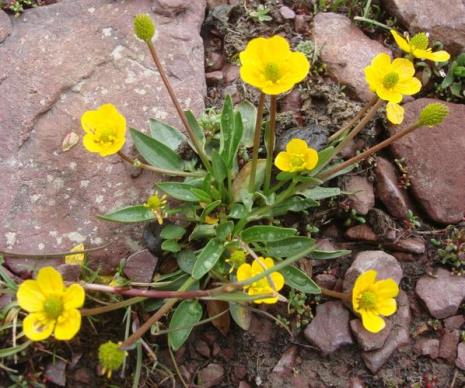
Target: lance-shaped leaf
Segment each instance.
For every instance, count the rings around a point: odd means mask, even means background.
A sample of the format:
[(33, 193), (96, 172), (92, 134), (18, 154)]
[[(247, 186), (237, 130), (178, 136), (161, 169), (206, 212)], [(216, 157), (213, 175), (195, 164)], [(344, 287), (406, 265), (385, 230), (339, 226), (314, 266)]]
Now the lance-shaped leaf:
[(263, 226), (253, 226), (243, 230), (241, 234), (243, 241), (247, 243), (254, 242), (270, 242), (275, 241), (282, 240), (286, 238), (294, 236), (297, 232), (297, 230), (293, 228), (287, 228), (272, 226), (265, 225)]
[(277, 241), (270, 242), (266, 244), (265, 249), (268, 255), (272, 257), (282, 258), (297, 255), (302, 252), (306, 251), (315, 245), (315, 240), (306, 237), (300, 236), (294, 236), (296, 237), (291, 237)]
[(243, 130), (242, 118), (240, 112), (234, 112), (231, 98), (229, 95), (225, 101), (221, 117), (220, 126), (221, 131), (220, 134), (220, 154), (228, 168), (232, 168), (234, 163), (238, 148), (242, 138)]
[(320, 294), (321, 291), (318, 285), (305, 273), (299, 269), (291, 265), (280, 270), (285, 279), (285, 283), (289, 286), (302, 292), (310, 294)]
[(183, 300), (177, 307), (174, 312), (169, 325), (168, 342), (171, 348), (176, 351), (181, 347), (188, 338), (195, 324), (197, 324), (201, 319), (203, 313), (201, 304), (196, 300)]
[(205, 246), (198, 255), (192, 271), (192, 277), (197, 280), (203, 277), (209, 270), (213, 268), (216, 263), (221, 256), (224, 250), (224, 243), (212, 238)]
[(191, 202), (198, 202), (199, 198), (191, 191), (197, 188), (187, 183), (175, 182), (163, 182), (155, 184), (158, 188), (173, 198), (184, 201)]
[(136, 205), (117, 210), (103, 215), (98, 215), (98, 218), (108, 221), (118, 222), (123, 223), (132, 223), (148, 221), (155, 219), (155, 217), (152, 211), (146, 207), (142, 205)]
[(158, 120), (154, 119), (150, 119), (150, 127), (151, 137), (156, 140), (162, 143), (168, 147), (172, 150), (176, 152), (179, 147), (183, 142), (187, 142), (186, 136), (180, 130)]

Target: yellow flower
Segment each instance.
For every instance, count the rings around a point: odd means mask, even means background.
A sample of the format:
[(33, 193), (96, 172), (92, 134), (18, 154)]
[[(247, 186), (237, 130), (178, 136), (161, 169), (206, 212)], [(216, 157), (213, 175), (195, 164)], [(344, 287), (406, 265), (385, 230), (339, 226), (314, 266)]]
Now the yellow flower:
[[(74, 265), (78, 265), (82, 266), (84, 262), (85, 256), (84, 252), (79, 254), (69, 255), (65, 256), (65, 263), (68, 264)], [(77, 252), (82, 251), (86, 248), (84, 248), (84, 244), (80, 244), (75, 246), (69, 251), (73, 252)]]
[[(250, 297), (251, 296), (266, 294), (276, 294), (284, 287), (284, 278), (282, 274), (278, 272), (274, 272), (251, 284), (244, 287)], [(240, 283), (250, 278), (259, 274), (270, 268), (274, 265), (273, 259), (268, 257), (267, 258), (259, 257), (251, 264), (245, 263), (238, 268), (237, 275), (237, 279)], [(278, 296), (275, 296), (266, 298), (253, 300), (258, 304), (262, 303), (271, 304), (278, 302)]]
[(387, 118), (391, 123), (398, 125), (398, 124), (403, 123), (402, 122), (404, 118), (404, 108), (398, 104), (390, 102), (388, 102), (386, 106), (386, 110)]
[(219, 218), (212, 216), (207, 215), (205, 218), (205, 223), (211, 225), (213, 225), (218, 224), (219, 220)]
[(83, 307), (85, 296), (84, 289), (78, 284), (73, 284), (65, 288), (61, 274), (52, 267), (44, 267), (39, 270), (36, 280), (27, 280), (21, 283), (17, 292), (18, 305), (29, 313), (23, 321), (23, 331), (27, 338), (34, 341), (46, 340), (53, 332), (56, 339), (61, 340), (70, 340), (76, 335), (80, 328), (81, 324), (81, 315), (77, 308)]
[(395, 298), (399, 292), (398, 284), (392, 279), (376, 281), (377, 272), (374, 270), (370, 270), (361, 274), (356, 280), (352, 292), (352, 303), (354, 311), (361, 315), (363, 327), (370, 332), (375, 333), (381, 331), (385, 326), (385, 320), (380, 316), (390, 316), (396, 312), (397, 306)]
[(394, 59), (391, 64), (391, 59), (388, 54), (380, 53), (372, 61), (370, 65), (365, 68), (365, 77), (372, 91), (376, 93), (380, 99), (396, 103), (400, 103), (404, 95), (412, 95), (418, 93), (422, 86), (420, 81), (414, 77), (415, 71), (413, 63), (407, 59), (401, 58)]
[(106, 374), (107, 378), (111, 379), (112, 372), (118, 370), (122, 365), (124, 361), (127, 356), (127, 352), (119, 349), (122, 343), (120, 342), (117, 344), (111, 341), (109, 341), (99, 346), (98, 357), (102, 375), (103, 374)]
[(422, 32), (415, 35), (410, 39), (407, 35), (406, 40), (398, 33), (394, 30), (390, 30), (391, 33), (400, 49), (416, 58), (424, 59), (428, 59), (432, 61), (439, 62), (447, 62), (450, 58), (450, 54), (445, 51), (441, 50), (442, 51), (432, 52), (432, 48), (428, 48), (429, 43), (429, 39), (426, 33)]
[(125, 143), (126, 125), (126, 120), (124, 116), (120, 114), (112, 104), (105, 104), (100, 106), (97, 110), (86, 111), (81, 118), (81, 123), (82, 127), (86, 133), (83, 139), (83, 145), (89, 152), (98, 153), (103, 157), (117, 153), (122, 148)]
[(318, 163), (318, 153), (315, 149), (308, 147), (306, 141), (299, 139), (291, 139), (286, 146), (286, 151), (283, 151), (278, 154), (275, 159), (275, 163), (276, 167), (283, 171), (290, 172), (295, 172), (314, 169)]
[(265, 38), (261, 37), (253, 39), (248, 43), (246, 49), (240, 53), (240, 74), (243, 81), (259, 89), (264, 93), (270, 95), (275, 95), (287, 92), (297, 83), (305, 79), (311, 66), (303, 53), (291, 51), (287, 40), (279, 35), (276, 35), (270, 38)]
[(167, 196), (165, 195), (160, 196), (157, 191), (151, 196), (149, 197), (144, 205), (147, 208), (149, 208), (157, 219), (157, 220), (160, 225), (163, 224), (163, 220), (166, 216), (166, 214), (165, 210), (167, 201)]

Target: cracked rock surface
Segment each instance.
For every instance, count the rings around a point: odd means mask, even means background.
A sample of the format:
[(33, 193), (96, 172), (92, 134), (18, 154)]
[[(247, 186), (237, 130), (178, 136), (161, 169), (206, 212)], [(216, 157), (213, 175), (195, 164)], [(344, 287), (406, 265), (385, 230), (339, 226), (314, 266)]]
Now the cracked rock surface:
[[(79, 119), (83, 112), (111, 102), (126, 116), (128, 126), (146, 131), (149, 118), (156, 118), (180, 126), (168, 96), (154, 67), (145, 44), (135, 38), (132, 29), (132, 19), (137, 13), (148, 12), (157, 23), (157, 33), (154, 41), (183, 108), (199, 113), (202, 109), (205, 90), (202, 41), (199, 32), (204, 15), (205, 1), (185, 2), (176, 13), (163, 12), (164, 3), (150, 1), (64, 0), (54, 5), (28, 10), (21, 17), (12, 19), (11, 32), (0, 45), (0, 157), (1, 184), (0, 189), (0, 246), (17, 251), (28, 252), (63, 251), (82, 241), (88, 246), (112, 241), (109, 251), (99, 253), (109, 269), (125, 255), (136, 250), (141, 238), (140, 229), (96, 220), (95, 216), (125, 205), (143, 202), (150, 192), (155, 176), (145, 172), (135, 180), (130, 177), (131, 166), (123, 164), (116, 155), (104, 158), (86, 152), (80, 143), (67, 152), (62, 152), (62, 142), (66, 135), (73, 131), (83, 138)], [(124, 151), (131, 152), (132, 146), (128, 138)], [(28, 269), (36, 264), (28, 262)]]

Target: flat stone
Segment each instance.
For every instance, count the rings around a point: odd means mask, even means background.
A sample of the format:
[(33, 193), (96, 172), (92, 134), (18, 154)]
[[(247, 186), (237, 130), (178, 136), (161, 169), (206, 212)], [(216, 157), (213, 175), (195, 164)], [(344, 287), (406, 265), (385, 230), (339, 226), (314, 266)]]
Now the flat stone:
[(439, 348), (440, 342), (438, 339), (420, 338), (420, 339), (416, 341), (414, 348), (416, 353), (420, 355), (427, 356), (428, 356), (434, 360), (435, 359), (439, 356)]
[(462, 315), (457, 315), (447, 318), (443, 321), (445, 329), (450, 330), (460, 329), (461, 327), (465, 322), (465, 317)]
[(320, 126), (315, 124), (312, 124), (304, 128), (292, 128), (282, 133), (278, 138), (276, 147), (278, 151), (284, 151), (288, 142), (294, 138), (300, 139), (305, 141), (309, 147), (311, 147), (317, 150), (320, 150), (326, 146), (327, 142), (328, 132), (326, 128)]
[(366, 177), (362, 176), (346, 176), (343, 181), (343, 187), (346, 192), (351, 193), (348, 195), (350, 206), (357, 211), (358, 214), (365, 215), (367, 214), (369, 210), (373, 208), (375, 204), (375, 199), (373, 185)]
[(278, 362), (274, 367), (272, 371), (277, 374), (282, 375), (287, 375), (291, 374), (294, 366), (298, 351), (297, 346), (293, 345), (287, 349), (282, 355)]
[(158, 262), (158, 258), (153, 255), (146, 249), (145, 249), (129, 256), (125, 263), (124, 270), (124, 274), (133, 282), (148, 283), (152, 281), (153, 274), (155, 270), (156, 266)]
[(384, 364), (387, 361), (394, 351), (400, 347), (409, 343), (409, 328), (411, 317), (408, 298), (406, 294), (401, 290), (398, 297), (397, 296), (398, 309), (397, 313), (391, 318), (392, 324), (392, 329), (382, 348), (377, 350), (362, 353), (362, 357), (367, 367), (372, 373), (376, 373)]
[(206, 76), (206, 81), (208, 85), (213, 85), (221, 83), (223, 80), (223, 72), (220, 70), (215, 70), (217, 71), (212, 71), (208, 73), (206, 73), (205, 78)]
[(395, 257), (382, 251), (362, 251), (356, 255), (355, 259), (347, 271), (345, 275), (343, 286), (344, 291), (348, 291), (352, 289), (356, 279), (362, 273), (372, 269), (377, 271), (377, 280), (392, 278), (398, 285), (403, 276), (403, 271)]
[(384, 240), (392, 241), (396, 240), (398, 235), (397, 226), (395, 222), (387, 213), (380, 209), (374, 208), (367, 213), (366, 219), (367, 223), (378, 236)]
[(279, 11), (281, 15), (284, 19), (294, 19), (296, 16), (295, 12), (290, 8), (286, 6), (281, 6), (279, 9)]
[(12, 28), (12, 24), (9, 17), (4, 11), (0, 9), (0, 43), (1, 43), (10, 35)]
[(334, 13), (318, 13), (315, 17), (313, 23), (313, 38), (316, 45), (320, 50), (320, 54), (322, 61), (326, 64), (329, 74), (341, 83), (349, 86), (361, 100), (366, 101), (370, 100), (373, 96), (365, 80), (364, 73), (364, 68), (369, 65), (374, 56), (382, 52), (390, 54), (390, 51), (378, 42), (369, 38), (358, 28), (353, 24), (349, 18), (343, 15)]
[[(127, 117), (127, 126), (147, 130), (149, 118), (157, 118), (182, 128), (145, 45), (134, 36), (131, 20), (140, 12), (151, 13), (157, 25), (155, 44), (183, 108), (199, 113), (202, 109), (205, 90), (203, 44), (199, 32), (204, 17), (205, 1), (184, 2), (184, 12), (168, 17), (151, 12), (152, 1), (63, 0), (56, 4), (27, 10), (20, 17), (12, 19), (12, 33), (0, 46), (0, 96), (7, 96), (0, 105), (0, 177), (3, 183), (0, 187), (0, 246), (20, 252), (49, 252), (64, 251), (83, 241), (87, 247), (111, 243), (102, 253), (100, 262), (94, 264), (113, 270), (124, 256), (140, 248), (141, 225), (131, 226), (97, 220), (96, 216), (124, 206), (143, 202), (151, 192), (155, 176), (146, 172), (136, 179), (131, 178), (129, 165), (124, 163), (116, 156), (102, 157), (86, 152), (80, 143), (67, 152), (62, 152), (62, 141), (72, 130), (82, 138), (79, 118), (86, 111), (111, 102)], [(129, 136), (124, 150), (129, 153), (132, 147)]]
[(334, 289), (337, 280), (335, 276), (331, 274), (322, 273), (315, 276), (315, 280), (318, 285), (325, 288), (330, 289)]
[(457, 358), (455, 362), (455, 365), (462, 370), (464, 370), (465, 372), (465, 342), (461, 342), (458, 346), (457, 351)]
[(373, 242), (378, 241), (378, 237), (370, 226), (365, 224), (359, 224), (361, 225), (356, 225), (346, 230), (345, 234), (349, 239), (359, 241), (368, 241)]
[(390, 243), (385, 244), (385, 246), (398, 251), (415, 254), (419, 255), (425, 253), (426, 249), (425, 241), (420, 238), (406, 238), (408, 239), (403, 239)]
[(206, 388), (213, 387), (223, 382), (225, 372), (223, 366), (215, 363), (211, 363), (201, 370), (198, 375), (199, 385)]
[(47, 365), (44, 376), (47, 382), (55, 384), (62, 387), (66, 387), (66, 365), (64, 361), (59, 359)]
[(432, 316), (439, 319), (447, 318), (455, 314), (460, 306), (465, 296), (465, 277), (456, 276), (444, 269), (438, 268), (434, 276), (424, 276), (418, 280), (415, 290), (417, 294), (424, 303)]
[(459, 342), (460, 334), (458, 330), (450, 330), (452, 331), (447, 330), (443, 335), (440, 341), (439, 352), (439, 357), (445, 360), (450, 364), (452, 364), (455, 362), (457, 355), (457, 346)]
[(405, 218), (408, 211), (411, 207), (406, 191), (400, 187), (398, 177), (394, 165), (386, 159), (381, 157), (377, 157), (375, 170), (376, 176), (376, 195), (386, 207), (389, 213), (394, 217), (401, 218), (401, 219)]
[(384, 329), (378, 333), (372, 333), (368, 331), (364, 328), (360, 319), (354, 319), (350, 321), (350, 326), (355, 338), (363, 351), (370, 351), (380, 349), (384, 344), (392, 328), (392, 324), (390, 320), (386, 320), (386, 325)]
[(64, 281), (77, 282), (80, 280), (81, 270), (81, 266), (76, 264), (68, 264), (64, 263), (57, 266), (57, 270), (60, 272), (63, 277)]
[(325, 355), (332, 353), (342, 346), (352, 344), (353, 342), (350, 332), (349, 325), (349, 312), (340, 301), (331, 301), (317, 306), (316, 314), (311, 322), (305, 329), (304, 334), (306, 339), (312, 344), (317, 346), (321, 351)]
[(431, 219), (442, 224), (451, 224), (459, 222), (463, 219), (465, 210), (465, 162), (465, 158), (461, 157), (465, 154), (465, 132), (463, 128), (463, 119), (465, 115), (465, 105), (449, 103), (439, 100), (422, 98), (405, 104), (405, 118), (403, 124), (396, 126), (389, 126), (389, 131), (392, 135), (412, 124), (417, 119), (421, 109), (430, 103), (439, 102), (448, 106), (449, 114), (442, 124), (432, 128), (422, 127), (393, 144), (391, 148), (396, 157), (404, 158), (411, 184), (411, 191)]
[(206, 341), (200, 339), (195, 341), (194, 346), (196, 352), (206, 358), (210, 358), (211, 354), (211, 350), (209, 345), (208, 345)]
[(396, 16), (403, 25), (407, 26), (408, 30), (413, 33), (420, 32), (426, 32), (430, 33), (430, 43), (439, 40), (444, 44), (446, 48), (456, 53), (462, 50), (465, 46), (465, 3), (461, 0), (450, 0), (446, 1), (428, 0), (422, 0), (420, 4), (414, 1), (394, 0), (383, 0), (383, 3), (392, 14)]

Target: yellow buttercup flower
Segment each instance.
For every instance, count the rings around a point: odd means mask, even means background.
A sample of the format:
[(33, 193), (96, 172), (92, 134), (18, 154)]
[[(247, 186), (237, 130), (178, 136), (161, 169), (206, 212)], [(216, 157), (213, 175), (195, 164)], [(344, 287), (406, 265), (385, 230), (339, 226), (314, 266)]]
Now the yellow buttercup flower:
[(97, 153), (103, 157), (114, 154), (121, 150), (125, 143), (126, 125), (126, 120), (112, 104), (105, 104), (100, 106), (97, 110), (86, 111), (81, 118), (81, 123), (82, 127), (86, 133), (83, 139), (83, 146), (90, 152)]
[(398, 104), (390, 102), (388, 102), (386, 106), (386, 115), (388, 120), (392, 123), (397, 125), (402, 123), (402, 122), (404, 118), (404, 108)]
[(382, 330), (385, 326), (385, 320), (380, 316), (389, 316), (395, 313), (397, 309), (397, 304), (395, 298), (399, 292), (399, 288), (396, 282), (392, 279), (376, 281), (377, 272), (374, 270), (370, 270), (361, 274), (356, 280), (352, 292), (352, 302), (353, 308), (356, 313), (360, 314), (364, 328), (369, 332), (376, 333)]
[(53, 333), (55, 338), (59, 340), (71, 340), (78, 332), (81, 325), (81, 315), (78, 309), (83, 306), (85, 297), (84, 289), (77, 283), (65, 287), (61, 274), (52, 267), (45, 267), (40, 269), (35, 280), (25, 280), (19, 287), (17, 293), (18, 305), (29, 313), (23, 321), (23, 330), (26, 337), (33, 341), (38, 341), (46, 339)]
[(308, 146), (304, 140), (298, 139), (291, 139), (286, 146), (286, 151), (283, 151), (278, 154), (275, 159), (275, 166), (282, 171), (291, 172), (295, 172), (314, 169), (318, 163), (318, 152), (314, 149)]
[(147, 208), (151, 210), (160, 225), (163, 224), (163, 220), (166, 216), (166, 212), (165, 211), (167, 200), (167, 196), (165, 195), (160, 196), (157, 191), (151, 196), (149, 197), (144, 205)]
[[(84, 262), (85, 258), (85, 254), (83, 253), (78, 253), (80, 254), (69, 255), (65, 256), (65, 263), (68, 264), (74, 265), (78, 265), (82, 266)], [(73, 252), (77, 252), (85, 250), (83, 242), (73, 247), (70, 251)]]
[[(251, 296), (266, 294), (274, 294), (277, 296), (254, 300), (254, 302), (259, 304), (261, 303), (272, 304), (278, 302), (278, 291), (282, 289), (284, 285), (284, 278), (282, 274), (278, 272), (274, 272), (251, 284), (244, 287), (250, 297)], [(240, 266), (237, 271), (237, 279), (240, 283), (250, 278), (259, 274), (270, 268), (274, 265), (273, 259), (268, 257), (267, 258), (259, 257), (253, 261), (252, 265), (245, 263)]]
[(279, 35), (276, 35), (270, 38), (265, 38), (261, 37), (253, 39), (248, 43), (246, 49), (240, 53), (240, 74), (243, 81), (257, 88), (267, 95), (275, 95), (287, 92), (297, 83), (305, 79), (311, 66), (303, 53), (291, 51), (288, 41)]
[(447, 62), (450, 58), (450, 54), (443, 50), (435, 52), (432, 52), (432, 48), (428, 48), (429, 43), (429, 39), (426, 33), (422, 32), (415, 35), (410, 39), (409, 37), (403, 38), (399, 33), (394, 30), (390, 30), (391, 33), (400, 49), (412, 56), (421, 59), (426, 59), (437, 62)]
[(400, 103), (404, 95), (412, 95), (418, 93), (422, 86), (420, 81), (414, 77), (415, 69), (413, 63), (407, 59), (401, 58), (394, 59), (391, 64), (391, 59), (388, 54), (380, 53), (374, 57), (370, 65), (365, 68), (365, 77), (372, 91), (376, 93), (380, 99), (396, 103)]

